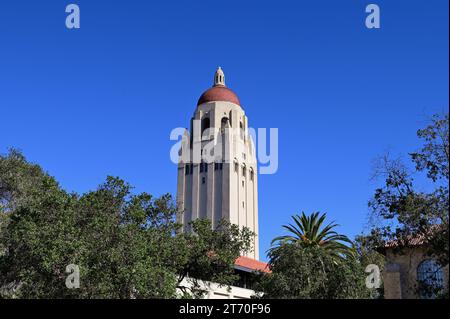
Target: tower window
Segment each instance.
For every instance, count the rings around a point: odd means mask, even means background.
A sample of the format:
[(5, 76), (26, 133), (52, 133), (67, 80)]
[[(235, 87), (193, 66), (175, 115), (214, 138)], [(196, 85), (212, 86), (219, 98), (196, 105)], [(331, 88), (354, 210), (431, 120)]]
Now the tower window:
[(237, 162), (235, 162), (234, 165), (235, 172), (238, 172), (239, 166)]
[(254, 173), (253, 169), (250, 169), (250, 178), (253, 182), (254, 178)]
[(242, 182), (242, 187), (246, 186), (245, 185), (245, 182), (243, 180)]
[(202, 177), (202, 184), (205, 184), (206, 180), (206, 178), (204, 177)]
[(214, 163), (214, 170), (218, 170), (219, 168), (219, 163)]
[(203, 119), (201, 123), (201, 130), (202, 138), (203, 140), (203, 136), (204, 132), (210, 128), (210, 121), (209, 117), (207, 117)]
[(227, 117), (225, 115), (223, 118), (222, 116), (221, 123), (221, 129), (224, 130), (227, 124), (228, 122), (229, 124), (229, 121)]
[(246, 175), (246, 169), (244, 165), (242, 168), (242, 174), (244, 178)]
[(245, 204), (243, 200), (242, 205), (242, 207), (245, 208)]
[(193, 165), (191, 164), (186, 164), (185, 167), (185, 175), (189, 175), (193, 173)]
[(204, 170), (204, 164), (202, 161), (200, 164), (200, 172), (202, 173)]
[(219, 163), (219, 170), (223, 170), (223, 163)]
[(193, 145), (193, 124), (194, 118), (191, 118), (190, 127), (190, 137), (189, 135), (190, 141), (190, 145)]

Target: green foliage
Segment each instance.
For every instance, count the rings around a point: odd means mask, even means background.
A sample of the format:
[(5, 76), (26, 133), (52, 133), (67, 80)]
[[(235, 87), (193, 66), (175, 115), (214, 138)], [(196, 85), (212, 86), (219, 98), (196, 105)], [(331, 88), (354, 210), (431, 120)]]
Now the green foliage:
[(299, 242), (281, 244), (277, 250), (277, 257), (271, 264), (272, 273), (262, 276), (255, 289), (263, 292), (262, 298), (283, 298), (290, 299), (294, 298), (305, 299), (322, 299), (367, 298), (371, 296), (370, 292), (365, 286), (365, 278), (367, 275), (364, 271), (363, 265), (355, 258), (342, 258), (337, 264), (333, 255), (318, 246), (311, 246), (305, 247)]
[(291, 234), (277, 237), (272, 241), (273, 245), (269, 251), (271, 274), (261, 275), (255, 289), (261, 292), (257, 297), (264, 298), (336, 299), (345, 298), (366, 298), (373, 297), (373, 292), (365, 287), (365, 279), (367, 275), (364, 271), (367, 264), (362, 263), (353, 244), (346, 236), (339, 234), (334, 230), (338, 225), (332, 222), (323, 227), (326, 216), (325, 214), (314, 213), (307, 217), (304, 213), (293, 217), (294, 223), (284, 226)]
[(449, 118), (448, 113), (441, 115), (436, 114), (432, 116), (430, 124), (425, 128), (417, 131), (417, 136), (425, 142), (422, 148), (418, 151), (410, 154), (412, 160), (416, 165), (416, 171), (426, 171), (428, 177), (435, 182), (441, 179), (446, 180), (448, 185), (449, 173)]
[[(193, 293), (198, 296), (204, 292), (199, 281), (210, 281), (224, 285), (232, 285), (238, 278), (234, 271), (234, 262), (241, 254), (250, 250), (251, 246), (251, 240), (254, 235), (249, 229), (245, 228), (240, 230), (238, 226), (230, 223), (225, 220), (221, 220), (214, 231), (210, 221), (206, 219), (198, 219), (191, 223), (192, 229), (192, 233), (184, 233), (183, 239), (189, 249), (186, 250), (187, 256), (186, 262), (176, 271), (179, 275), (178, 280), (178, 286), (184, 293)], [(189, 285), (182, 285), (182, 279), (186, 279)]]
[(284, 225), (283, 227), (291, 234), (277, 237), (272, 240), (272, 247), (269, 251), (269, 256), (272, 260), (277, 257), (278, 253), (277, 251), (280, 246), (291, 243), (296, 243), (301, 247), (319, 247), (335, 258), (344, 258), (348, 255), (352, 255), (354, 252), (351, 248), (343, 243), (351, 244), (352, 243), (347, 236), (340, 234), (333, 230), (334, 228), (338, 226), (336, 223), (332, 222), (321, 228), (326, 217), (326, 213), (319, 216), (319, 212), (312, 213), (310, 216), (306, 216), (304, 212), (300, 215), (293, 216), (294, 224)]
[(410, 154), (412, 161), (415, 165), (416, 172), (425, 172), (431, 183), (432, 190), (428, 192), (419, 190), (414, 181), (414, 173), (410, 172), (401, 160), (393, 160), (386, 156), (381, 159), (374, 176), (384, 178), (384, 185), (376, 190), (374, 196), (369, 203), (374, 220), (381, 220), (374, 225), (370, 235), (373, 239), (381, 244), (386, 241), (393, 239), (408, 247), (410, 240), (420, 234), (429, 245), (429, 254), (435, 256), (443, 266), (448, 265), (449, 241), (449, 125), (448, 114), (432, 116), (430, 125), (417, 132), (418, 137), (424, 141), (422, 148), (415, 152)]
[[(0, 158), (0, 298), (172, 298), (179, 297), (177, 290), (181, 277), (189, 274), (205, 280), (213, 280), (229, 284), (232, 280), (233, 263), (240, 251), (248, 248), (251, 233), (222, 222), (216, 231), (205, 221), (197, 221), (192, 224), (197, 234), (180, 233), (180, 226), (175, 222), (176, 208), (170, 195), (154, 198), (148, 193), (132, 194), (131, 186), (118, 178), (110, 177), (94, 191), (81, 195), (68, 193), (61, 189), (55, 179), (44, 172), (39, 166), (28, 163), (21, 154), (14, 150)], [(65, 271), (68, 264), (77, 264), (80, 269), (80, 289), (68, 289), (65, 284), (68, 275)], [(191, 297), (198, 297), (203, 292), (194, 285), (189, 292)]]
[[(449, 261), (449, 127), (449, 119), (448, 114), (433, 115), (426, 127), (417, 131), (417, 135), (424, 143), (418, 151), (409, 154), (415, 169), (412, 173), (401, 160), (393, 160), (387, 156), (382, 158), (375, 173), (375, 177), (381, 177), (384, 181), (384, 185), (376, 190), (373, 198), (369, 201), (369, 205), (374, 223), (370, 233), (367, 237), (373, 247), (383, 247), (387, 241), (397, 242), (396, 252), (400, 252), (405, 247), (412, 245), (412, 240), (420, 237), (427, 254), (438, 261), (441, 267), (447, 266)], [(421, 172), (425, 173), (430, 183), (429, 191), (423, 191), (415, 184), (414, 176)], [(419, 282), (418, 293), (424, 289)]]

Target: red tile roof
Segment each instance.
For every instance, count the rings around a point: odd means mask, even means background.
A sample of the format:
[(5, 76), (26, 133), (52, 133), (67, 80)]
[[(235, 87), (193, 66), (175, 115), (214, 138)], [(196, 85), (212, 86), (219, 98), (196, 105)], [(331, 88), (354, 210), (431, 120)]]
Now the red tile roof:
[(269, 273), (271, 272), (267, 263), (250, 258), (242, 256), (240, 256), (235, 262), (236, 266), (244, 268), (250, 271), (257, 271)]
[(418, 234), (413, 236), (408, 236), (406, 237), (408, 238), (399, 240), (397, 239), (387, 241), (384, 247), (387, 248), (393, 248), (401, 246), (418, 246), (422, 245), (426, 243), (426, 238), (425, 234)]
[(389, 240), (381, 247), (378, 250), (383, 253), (388, 249), (400, 247), (415, 247), (427, 244), (430, 237), (435, 233), (444, 227), (449, 227), (444, 225), (432, 225), (429, 229), (425, 231), (420, 233), (412, 234), (408, 235), (403, 238)]

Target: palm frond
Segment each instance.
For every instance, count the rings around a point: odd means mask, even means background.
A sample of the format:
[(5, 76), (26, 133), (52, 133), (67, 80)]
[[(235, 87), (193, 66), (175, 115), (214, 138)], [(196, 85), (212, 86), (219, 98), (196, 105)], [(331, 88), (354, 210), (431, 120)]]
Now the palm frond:
[(293, 244), (298, 243), (300, 249), (311, 246), (316, 246), (321, 247), (325, 251), (338, 259), (344, 259), (354, 256), (354, 250), (352, 247), (353, 243), (347, 236), (337, 233), (334, 229), (339, 226), (333, 221), (322, 227), (326, 219), (326, 213), (314, 212), (308, 216), (303, 211), (301, 214), (292, 216), (294, 223), (282, 226), (287, 230), (289, 234), (274, 238), (271, 242), (272, 247), (268, 250), (270, 259), (276, 258), (278, 249), (284, 244)]

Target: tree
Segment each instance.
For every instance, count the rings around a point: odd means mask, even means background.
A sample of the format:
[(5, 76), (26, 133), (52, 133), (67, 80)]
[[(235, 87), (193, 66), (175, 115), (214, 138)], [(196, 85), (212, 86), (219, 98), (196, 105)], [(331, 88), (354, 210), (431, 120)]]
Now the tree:
[[(156, 198), (147, 193), (133, 194), (131, 185), (116, 177), (110, 177), (95, 190), (81, 195), (64, 191), (57, 182), (37, 165), (31, 164), (17, 151), (13, 150), (0, 158), (0, 298), (176, 298), (180, 296), (178, 289), (180, 276), (187, 274), (206, 280), (216, 280), (225, 284), (231, 283), (234, 261), (239, 255), (240, 250), (249, 247), (249, 230), (240, 230), (228, 224), (221, 223), (220, 229), (213, 229), (206, 221), (196, 221), (192, 224), (197, 234), (180, 233), (180, 226), (175, 221), (177, 210), (169, 194)], [(78, 265), (80, 272), (80, 288), (68, 289), (65, 284), (67, 276), (66, 267), (71, 264)], [(202, 291), (194, 285), (190, 291), (190, 297), (201, 297)]]
[[(384, 180), (384, 185), (376, 189), (373, 197), (369, 202), (373, 224), (369, 237), (374, 245), (382, 246), (388, 241), (400, 243), (398, 249), (411, 245), (411, 241), (420, 236), (428, 249), (427, 254), (436, 258), (443, 268), (449, 264), (449, 191), (448, 187), (449, 179), (449, 119), (448, 114), (433, 115), (426, 127), (417, 131), (417, 135), (423, 142), (422, 148), (409, 154), (414, 168), (413, 172), (402, 160), (393, 159), (388, 155), (381, 157), (378, 161), (374, 176)], [(414, 176), (424, 172), (429, 182), (428, 191), (420, 190), (415, 181)]]
[(326, 217), (326, 213), (319, 216), (319, 212), (312, 213), (310, 216), (306, 216), (304, 212), (300, 215), (293, 216), (294, 224), (283, 225), (283, 228), (287, 229), (290, 234), (274, 238), (271, 243), (272, 247), (269, 251), (269, 256), (272, 258), (276, 258), (277, 254), (277, 250), (281, 245), (291, 243), (297, 243), (299, 248), (312, 247), (319, 247), (335, 258), (341, 258), (353, 253), (353, 249), (343, 243), (352, 244), (351, 240), (345, 235), (339, 234), (335, 231), (333, 229), (338, 226), (336, 223), (332, 222), (321, 228)]
[(436, 114), (432, 116), (430, 124), (426, 127), (417, 131), (417, 136), (425, 141), (425, 143), (422, 148), (418, 151), (410, 154), (412, 160), (415, 164), (418, 171), (426, 171), (428, 177), (435, 182), (439, 180), (447, 181), (446, 185), (448, 185), (449, 173), (449, 118), (448, 114)]
[(365, 286), (365, 279), (366, 275), (363, 266), (356, 258), (342, 258), (339, 263), (336, 263), (335, 258), (326, 251), (318, 246), (312, 246), (306, 247), (302, 246), (300, 242), (293, 243), (284, 243), (279, 246), (277, 250), (277, 258), (272, 261), (270, 265), (271, 273), (262, 275), (254, 290), (263, 292), (260, 298), (311, 299), (322, 299), (367, 298), (371, 296), (370, 291)]
[[(183, 233), (183, 239), (185, 242), (187, 256), (185, 261), (177, 271), (178, 277), (177, 287), (182, 290), (185, 294), (189, 295), (193, 294), (199, 298), (205, 291), (202, 287), (201, 283), (205, 284), (205, 281), (215, 282), (221, 285), (231, 285), (239, 279), (238, 275), (234, 271), (234, 263), (241, 253), (248, 252), (251, 248), (251, 240), (254, 235), (248, 228), (239, 229), (239, 226), (232, 224), (225, 220), (221, 220), (216, 228), (213, 229), (209, 220), (205, 219), (198, 219), (191, 222), (193, 233)], [(186, 280), (188, 285), (184, 284), (182, 280)]]
[(272, 246), (269, 252), (271, 274), (261, 274), (255, 290), (263, 292), (256, 297), (265, 298), (304, 298), (323, 299), (350, 298), (368, 298), (372, 296), (371, 291), (365, 287), (365, 279), (367, 275), (364, 271), (366, 265), (362, 264), (356, 253), (352, 242), (349, 238), (334, 231), (337, 224), (332, 222), (322, 227), (327, 214), (320, 215), (316, 212), (307, 217), (305, 214), (293, 216), (294, 224), (282, 226), (291, 233), (287, 235), (276, 237), (272, 242)]

